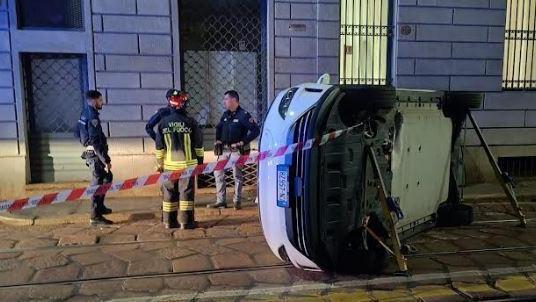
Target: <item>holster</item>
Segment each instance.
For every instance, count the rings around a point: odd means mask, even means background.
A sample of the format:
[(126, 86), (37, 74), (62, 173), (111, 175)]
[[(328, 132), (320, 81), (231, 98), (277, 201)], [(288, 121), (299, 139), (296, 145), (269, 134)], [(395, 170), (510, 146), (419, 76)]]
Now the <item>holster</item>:
[(82, 153), (81, 157), (82, 159), (86, 159), (96, 156), (95, 151), (91, 150), (86, 150)]
[(214, 146), (214, 154), (215, 156), (219, 156), (223, 155), (223, 144), (219, 143)]

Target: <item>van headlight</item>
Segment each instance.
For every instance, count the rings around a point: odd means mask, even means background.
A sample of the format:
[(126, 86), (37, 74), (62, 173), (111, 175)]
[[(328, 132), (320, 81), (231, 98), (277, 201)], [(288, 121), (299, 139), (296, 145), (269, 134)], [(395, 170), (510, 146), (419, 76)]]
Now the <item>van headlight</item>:
[(296, 92), (299, 88), (295, 87), (296, 88), (291, 88), (286, 92), (281, 101), (279, 105), (279, 113), (283, 119), (285, 119), (288, 109), (290, 106), (292, 100)]

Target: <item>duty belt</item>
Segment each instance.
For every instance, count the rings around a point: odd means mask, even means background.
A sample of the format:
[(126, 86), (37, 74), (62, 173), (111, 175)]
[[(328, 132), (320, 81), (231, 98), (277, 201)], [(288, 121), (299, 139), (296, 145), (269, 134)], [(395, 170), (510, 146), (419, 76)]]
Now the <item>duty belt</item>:
[(237, 147), (232, 148), (234, 147), (231, 147), (231, 145), (223, 145), (223, 149), (227, 151), (230, 151), (235, 152), (240, 150), (240, 147), (236, 148)]

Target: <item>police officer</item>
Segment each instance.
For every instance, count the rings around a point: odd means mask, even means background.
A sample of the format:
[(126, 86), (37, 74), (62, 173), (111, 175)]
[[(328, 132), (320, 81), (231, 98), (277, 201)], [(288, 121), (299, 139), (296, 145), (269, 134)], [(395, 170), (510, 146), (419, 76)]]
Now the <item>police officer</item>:
[(169, 114), (172, 109), (171, 109), (169, 105), (169, 101), (171, 97), (175, 92), (176, 95), (179, 91), (175, 89), (169, 89), (166, 93), (166, 99), (168, 103), (168, 106), (160, 108), (150, 117), (145, 127), (145, 129), (148, 135), (154, 140), (156, 140), (156, 133), (154, 130), (155, 126), (159, 123), (162, 118), (163, 117)]
[[(187, 94), (183, 92), (177, 91), (170, 98), (169, 104), (171, 109), (168, 115), (163, 117), (158, 125), (158, 130), (156, 133), (156, 155), (158, 166), (158, 171), (176, 171), (203, 163), (204, 150), (202, 142), (202, 133), (194, 119), (187, 115), (185, 108), (188, 98)], [(164, 193), (163, 208), (163, 221), (166, 228), (175, 228), (180, 226), (181, 229), (190, 229), (195, 227), (194, 214), (194, 196), (195, 192), (194, 181), (195, 177), (177, 179), (163, 182), (162, 187)]]
[[(218, 155), (218, 160), (223, 158), (238, 157), (241, 155), (248, 155), (250, 151), (250, 142), (256, 138), (259, 134), (260, 130), (256, 122), (250, 114), (239, 106), (239, 96), (237, 92), (233, 90), (228, 90), (224, 95), (223, 101), (226, 109), (217, 126), (216, 131), (215, 154)], [(215, 204), (207, 205), (211, 208), (226, 208), (226, 193), (225, 170), (214, 171), (216, 183), (217, 195), (217, 199)], [(233, 175), (235, 182), (234, 206), (235, 210), (241, 209), (241, 194), (243, 182), (243, 174), (242, 167), (235, 166), (233, 169)]]
[[(91, 90), (86, 93), (87, 105), (83, 110), (77, 125), (77, 134), (81, 143), (86, 149), (81, 157), (86, 160), (86, 164), (90, 169), (92, 177), (91, 185), (100, 185), (111, 182), (113, 177), (111, 171), (112, 166), (108, 151), (107, 139), (103, 132), (99, 116), (99, 110), (101, 110), (103, 105), (103, 101), (101, 93), (95, 90)], [(91, 199), (91, 208), (90, 225), (105, 225), (112, 224), (112, 221), (106, 219), (103, 215), (109, 214), (113, 211), (104, 205), (105, 194), (97, 196), (95, 194)]]

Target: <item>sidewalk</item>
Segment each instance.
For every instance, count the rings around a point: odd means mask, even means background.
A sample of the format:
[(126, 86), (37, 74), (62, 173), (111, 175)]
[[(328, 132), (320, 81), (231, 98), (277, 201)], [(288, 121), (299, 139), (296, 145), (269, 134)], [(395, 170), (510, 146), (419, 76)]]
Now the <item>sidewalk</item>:
[[(41, 207), (27, 209), (10, 213), (8, 212), (0, 213), (0, 223), (17, 226), (46, 225), (51, 225), (81, 223), (87, 223), (89, 218), (89, 210), (90, 204), (89, 200), (85, 199), (72, 202), (67, 202)], [(155, 217), (160, 217), (160, 209), (162, 202), (162, 196), (144, 197), (137, 196), (127, 197), (122, 196), (118, 197), (111, 194), (106, 199), (105, 205), (113, 209), (113, 213), (106, 217), (117, 223), (136, 220), (141, 218), (148, 219)], [(251, 189), (243, 189), (243, 210), (235, 211), (232, 206), (232, 198), (233, 190), (228, 190), (228, 195), (227, 199), (229, 208), (225, 209), (208, 209), (206, 205), (215, 202), (215, 195), (212, 189), (203, 189), (198, 191), (195, 202), (196, 204), (195, 213), (196, 217), (211, 216), (233, 216), (250, 215), (257, 212), (257, 208), (255, 204), (255, 191)]]
[[(0, 213), (0, 223), (23, 226), (38, 225), (52, 225), (72, 223), (86, 223), (88, 220), (89, 200), (79, 200), (74, 202), (69, 202), (24, 210), (11, 213)], [(123, 222), (137, 219), (137, 217), (156, 217), (160, 216), (161, 196), (148, 197), (134, 196), (129, 197), (124, 195), (118, 196), (111, 194), (107, 199), (106, 204), (113, 209), (114, 213), (107, 216), (115, 222)], [(207, 209), (206, 205), (215, 201), (214, 189), (200, 189), (196, 195), (196, 216), (241, 215), (250, 215), (258, 210), (254, 203), (256, 192), (253, 187), (246, 187), (243, 193), (244, 200), (243, 204), (244, 209), (240, 211), (235, 211), (231, 208), (222, 210), (214, 209)], [(467, 202), (491, 202), (504, 200), (505, 195), (499, 183), (486, 183), (468, 186), (464, 190), (464, 197)], [(528, 180), (519, 183), (516, 189), (516, 194), (520, 202), (536, 201), (536, 180)], [(232, 187), (228, 192), (228, 200), (232, 200)]]
[[(486, 183), (470, 185), (464, 189), (464, 200), (471, 202), (484, 202), (495, 201), (506, 198), (506, 196), (500, 184), (497, 182), (495, 183)], [(527, 180), (519, 181), (515, 188), (516, 196), (519, 202), (527, 202), (536, 201), (536, 179), (529, 179)]]

